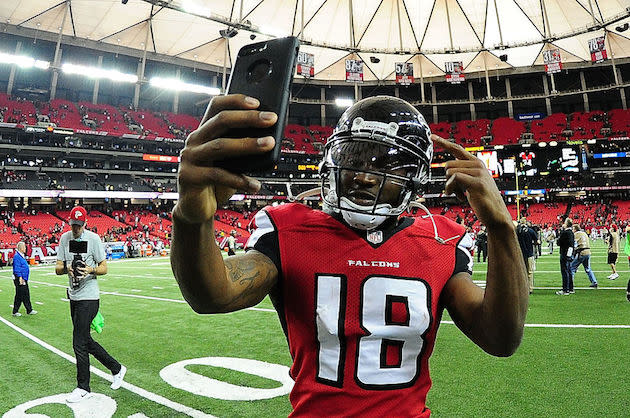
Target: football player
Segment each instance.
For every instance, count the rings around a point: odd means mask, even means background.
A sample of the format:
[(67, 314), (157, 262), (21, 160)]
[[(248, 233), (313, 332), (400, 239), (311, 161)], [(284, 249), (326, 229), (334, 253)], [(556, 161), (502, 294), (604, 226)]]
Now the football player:
[[(259, 211), (252, 222), (253, 231), (244, 254), (224, 259), (213, 239), (213, 217), (219, 204), (225, 203), (236, 189), (254, 192), (261, 186), (257, 180), (213, 166), (213, 161), (270, 151), (275, 138), (223, 138), (228, 130), (238, 127), (269, 127), (277, 121), (276, 114), (257, 111), (258, 100), (237, 94), (213, 98), (199, 128), (191, 133), (182, 152), (178, 180), (180, 198), (173, 212), (172, 268), (185, 299), (197, 313), (229, 312), (254, 306), (269, 294), (285, 331), (293, 361), (290, 374), (296, 382), (290, 396), (294, 416), (379, 416), (430, 416), (425, 400), (431, 384), (428, 365), (444, 307), (457, 325), (471, 340), (493, 356), (510, 356), (521, 342), (528, 301), (526, 273), (512, 219), (492, 178), (482, 162), (461, 147), (432, 134), (421, 113), (402, 99), (381, 96), (363, 99), (345, 111), (328, 141), (321, 167), (323, 212), (294, 202)], [(466, 229), (442, 216), (399, 217), (428, 178), (434, 143), (457, 158), (446, 163), (446, 192), (468, 200), (480, 221), (488, 227), (488, 271), (485, 291), (471, 281), (472, 258), (462, 242)]]

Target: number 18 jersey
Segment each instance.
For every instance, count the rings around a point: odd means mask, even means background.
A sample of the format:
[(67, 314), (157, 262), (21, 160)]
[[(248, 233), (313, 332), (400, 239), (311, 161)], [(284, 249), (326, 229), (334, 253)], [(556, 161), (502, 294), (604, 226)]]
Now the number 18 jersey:
[(464, 235), (464, 228), (442, 216), (434, 216), (438, 233), (446, 242), (441, 243), (436, 240), (433, 224), (429, 218), (401, 218), (397, 226), (389, 230), (357, 231), (326, 213), (293, 203), (260, 210), (250, 225), (253, 232), (245, 248), (259, 250), (275, 262), (279, 272), (279, 285), (272, 297), (287, 337), (293, 362), (290, 372), (295, 384), (289, 398), (294, 410), (291, 416), (385, 416), (426, 417), (431, 413), (424, 403), (431, 384), (428, 366), (441, 316), (440, 293), (452, 274), (472, 270), (472, 260), (467, 250), (458, 243)]

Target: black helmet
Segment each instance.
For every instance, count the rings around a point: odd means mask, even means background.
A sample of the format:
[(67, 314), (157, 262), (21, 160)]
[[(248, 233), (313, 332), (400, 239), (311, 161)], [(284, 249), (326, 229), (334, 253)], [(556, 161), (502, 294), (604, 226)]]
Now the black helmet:
[[(361, 100), (345, 111), (327, 142), (323, 161), (320, 167), (320, 174), (322, 178), (322, 194), (325, 205), (334, 211), (341, 211), (348, 223), (355, 227), (363, 229), (372, 229), (379, 225), (388, 216), (398, 216), (405, 210), (413, 193), (429, 180), (430, 170), (433, 148), (429, 126), (419, 111), (407, 102), (398, 98), (387, 96), (377, 96)], [(380, 187), (371, 204), (358, 204), (348, 199), (341, 183), (341, 174), (344, 170), (355, 173), (359, 172), (380, 179)], [(386, 202), (381, 201), (383, 186), (387, 181), (400, 187), (400, 192), (396, 199)], [(350, 211), (356, 215), (347, 215)]]

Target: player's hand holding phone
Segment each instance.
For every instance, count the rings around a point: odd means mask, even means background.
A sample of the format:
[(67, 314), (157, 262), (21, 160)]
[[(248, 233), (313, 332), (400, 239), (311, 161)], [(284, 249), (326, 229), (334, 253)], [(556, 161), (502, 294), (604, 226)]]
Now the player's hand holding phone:
[[(178, 175), (178, 184), (179, 200), (174, 210), (174, 215), (187, 223), (202, 223), (210, 220), (216, 212), (218, 204), (225, 203), (235, 191), (256, 192), (260, 189), (260, 182), (248, 176), (231, 172), (228, 167), (222, 168), (214, 166), (214, 162), (237, 159), (241, 156), (263, 154), (273, 149), (276, 139), (270, 136), (237, 138), (224, 137), (225, 134), (236, 129), (245, 128), (261, 129), (273, 126), (277, 120), (276, 113), (257, 110), (260, 104), (258, 99), (239, 94), (214, 97), (208, 107), (199, 128), (190, 134), (182, 151)], [(237, 168), (233, 171), (243, 171)]]
[(182, 151), (178, 175), (179, 200), (173, 212), (174, 216), (188, 223), (201, 223), (212, 219), (217, 209), (217, 205), (225, 203), (235, 191), (256, 192), (261, 188), (257, 180), (239, 173), (271, 171), (280, 157), (280, 147), (288, 109), (291, 83), (294, 75), (299, 46), (299, 40), (293, 36), (246, 45), (240, 49), (230, 76), (228, 95), (216, 97), (210, 102), (199, 128), (190, 134)]

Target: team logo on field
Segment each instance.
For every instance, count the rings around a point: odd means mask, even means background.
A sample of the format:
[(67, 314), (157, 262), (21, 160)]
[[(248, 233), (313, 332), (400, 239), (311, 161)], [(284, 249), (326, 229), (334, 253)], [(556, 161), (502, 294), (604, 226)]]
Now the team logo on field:
[(374, 244), (378, 244), (382, 242), (383, 240), (383, 235), (382, 231), (378, 230), (374, 231), (371, 231), (367, 233), (367, 240), (370, 242)]

